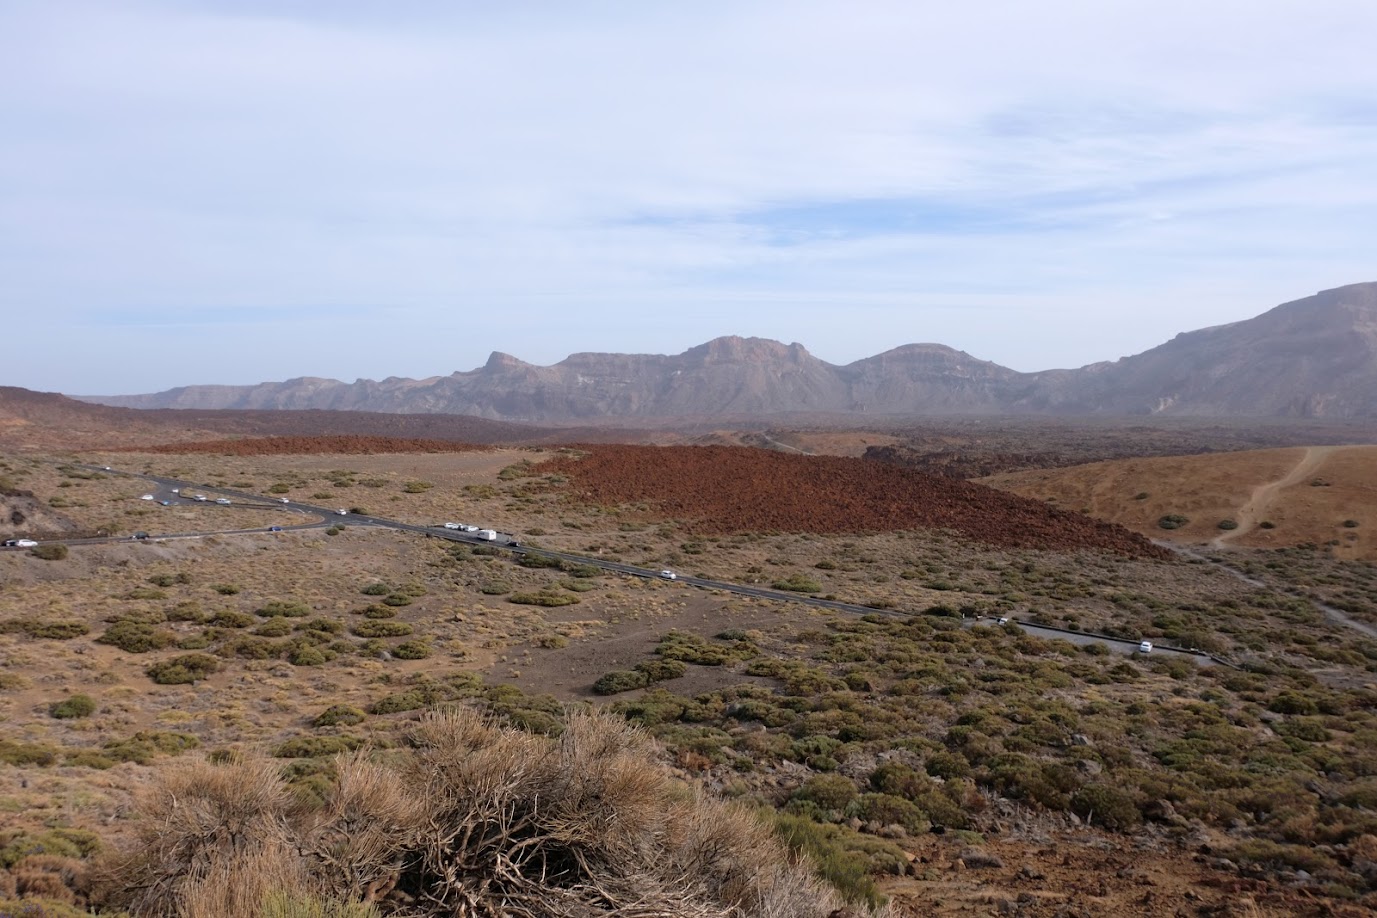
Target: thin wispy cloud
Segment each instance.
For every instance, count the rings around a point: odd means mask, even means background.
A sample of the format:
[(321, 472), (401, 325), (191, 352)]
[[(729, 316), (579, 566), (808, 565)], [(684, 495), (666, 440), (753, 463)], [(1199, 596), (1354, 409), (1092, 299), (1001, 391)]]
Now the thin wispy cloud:
[[(1377, 7), (1361, 0), (1145, 2), (808, 3), (570, 4), (215, 2), (12, 2), (0, 4), (0, 309), (28, 343), (0, 382), (73, 392), (134, 392), (200, 382), (238, 383), (297, 376), (425, 376), (480, 365), (492, 349), (547, 363), (576, 351), (676, 352), (719, 334), (754, 334), (802, 342), (823, 358), (842, 363), (910, 341), (941, 341), (1023, 370), (1075, 365), (1143, 350), (1186, 328), (1237, 320), (1316, 289), (1377, 278), (1370, 242), (1377, 230), (1377, 63), (1370, 51)], [(216, 336), (192, 361), (179, 354), (196, 328)]]

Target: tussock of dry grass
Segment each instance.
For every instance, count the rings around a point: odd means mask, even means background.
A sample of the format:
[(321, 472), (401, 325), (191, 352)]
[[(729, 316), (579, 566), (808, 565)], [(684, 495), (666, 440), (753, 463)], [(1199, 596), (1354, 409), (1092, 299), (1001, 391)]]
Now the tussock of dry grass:
[(337, 760), (338, 781), (320, 809), (296, 808), (274, 765), (260, 758), (174, 768), (144, 802), (137, 842), (104, 865), (104, 899), (139, 916), (210, 916), (253, 914), (274, 894), (304, 895), (346, 903), (376, 903), (382, 914), (549, 918), (614, 915), (623, 918), (820, 918), (842, 906), (836, 895), (787, 858), (784, 847), (753, 814), (687, 789), (656, 763), (653, 740), (613, 715), (574, 711), (557, 740), (506, 728), (470, 708), (427, 714), (410, 735), (411, 753), (394, 767), (354, 755)]

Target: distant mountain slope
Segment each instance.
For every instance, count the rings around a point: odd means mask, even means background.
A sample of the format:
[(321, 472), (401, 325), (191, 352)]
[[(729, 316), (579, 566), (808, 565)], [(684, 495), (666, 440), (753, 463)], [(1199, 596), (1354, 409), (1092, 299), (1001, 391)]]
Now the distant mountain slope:
[(1377, 416), (1377, 282), (1334, 289), (1278, 307), (1254, 319), (1183, 334), (1140, 355), (1075, 369), (1020, 373), (938, 344), (911, 344), (840, 367), (814, 357), (803, 346), (756, 338), (722, 337), (675, 355), (575, 354), (552, 366), (542, 368), (496, 352), (482, 368), (433, 378), (342, 381), (306, 378), (248, 386), (190, 386), (150, 395), (87, 397), (100, 404), (142, 408), (325, 409), (416, 414), (457, 414), (497, 420), (566, 424), (612, 418), (756, 417), (809, 412), (904, 416), (1004, 414), (1219, 416), (1356, 418)]

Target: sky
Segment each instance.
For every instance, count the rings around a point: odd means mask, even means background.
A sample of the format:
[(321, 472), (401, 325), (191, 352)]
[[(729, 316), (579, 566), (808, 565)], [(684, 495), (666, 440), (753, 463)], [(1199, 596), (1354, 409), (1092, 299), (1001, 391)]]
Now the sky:
[(481, 366), (494, 349), (543, 365), (580, 351), (675, 353), (725, 334), (793, 341), (839, 365), (907, 343), (938, 342), (1022, 371), (1075, 366), (1141, 352), (1187, 330), (1250, 318), (1280, 303), (1377, 276), (1377, 4), (1367, 0), (850, 0), (470, 2), (466, 0), (146, 0), (0, 0), (0, 319), (6, 341), (0, 384), (73, 394), (134, 394), (190, 384), (242, 384), (312, 375), (340, 379), (435, 376)]

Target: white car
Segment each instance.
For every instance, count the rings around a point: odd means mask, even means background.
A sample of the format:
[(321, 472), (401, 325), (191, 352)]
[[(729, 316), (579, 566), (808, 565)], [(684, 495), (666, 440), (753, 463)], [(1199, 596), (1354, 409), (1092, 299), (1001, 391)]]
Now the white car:
[(659, 572), (659, 577), (668, 580), (677, 580), (677, 575), (674, 571), (666, 569)]
[(1010, 620), (1006, 617), (999, 617), (997, 620), (997, 624), (1002, 626), (1003, 625), (1007, 625)]
[(336, 510), (336, 514), (341, 515), (348, 515), (349, 511), (346, 509), (341, 508)]
[(37, 541), (30, 539), (19, 539), (14, 541), (14, 546), (22, 548), (30, 548), (37, 547), (39, 543)]
[(286, 504), (290, 503), (289, 499), (285, 497), (283, 497), (278, 499), (280, 503), (285, 504)]
[(154, 500), (154, 494), (145, 494), (140, 497), (141, 500), (150, 501)]
[(206, 496), (202, 494), (197, 494), (192, 498), (196, 501), (200, 502), (204, 502), (208, 500)]
[(1138, 650), (1143, 653), (1150, 653), (1153, 649), (1153, 644), (1147, 640), (1143, 640), (1140, 644)]
[(171, 493), (175, 494), (179, 494), (180, 493), (180, 489), (179, 488), (175, 488), (171, 490)]
[(231, 500), (227, 498), (220, 498), (215, 500), (215, 504), (225, 506), (231, 505)]
[(450, 530), (462, 530), (465, 528), (460, 524), (452, 522), (447, 522), (443, 524), (443, 528)]

